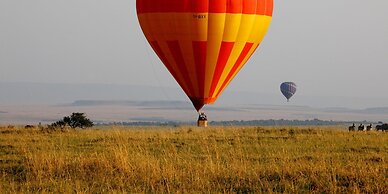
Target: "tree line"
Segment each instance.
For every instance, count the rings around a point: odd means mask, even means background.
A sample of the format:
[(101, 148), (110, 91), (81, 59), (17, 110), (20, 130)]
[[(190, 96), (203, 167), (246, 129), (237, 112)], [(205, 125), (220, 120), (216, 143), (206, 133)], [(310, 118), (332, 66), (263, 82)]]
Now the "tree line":
[[(285, 126), (283, 125), (292, 126), (307, 126), (312, 125), (316, 126), (322, 125), (320, 126), (335, 125), (341, 125), (346, 124), (351, 122), (339, 121), (331, 121), (333, 120), (327, 121), (318, 119), (304, 120), (297, 120), (275, 119), (269, 119), (267, 120), (242, 120), (220, 121), (210, 121), (209, 124), (219, 126), (252, 126), (256, 125), (265, 126)], [(95, 125), (112, 125), (133, 126), (169, 126), (192, 125), (196, 125), (196, 122), (189, 122), (167, 121), (136, 121), (132, 122), (118, 122), (98, 123)]]

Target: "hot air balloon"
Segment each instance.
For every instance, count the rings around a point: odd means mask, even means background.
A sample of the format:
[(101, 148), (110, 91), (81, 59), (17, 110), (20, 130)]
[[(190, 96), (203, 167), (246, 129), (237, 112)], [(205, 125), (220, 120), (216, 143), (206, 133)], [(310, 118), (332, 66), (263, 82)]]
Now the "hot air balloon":
[(280, 85), (280, 89), (282, 93), (287, 99), (288, 102), (289, 100), (296, 92), (297, 85), (293, 82), (284, 82)]
[(137, 0), (136, 3), (138, 19), (142, 30), (150, 45), (191, 101), (198, 112), (205, 104), (213, 104), (223, 91), (251, 56), (260, 44), (270, 24), (273, 8), (273, 0)]

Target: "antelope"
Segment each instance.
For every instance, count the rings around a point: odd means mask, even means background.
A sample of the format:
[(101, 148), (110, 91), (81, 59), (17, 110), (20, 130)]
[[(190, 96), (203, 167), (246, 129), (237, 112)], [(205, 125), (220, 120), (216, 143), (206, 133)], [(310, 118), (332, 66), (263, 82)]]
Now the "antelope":
[(363, 124), (360, 124), (360, 126), (358, 126), (358, 131), (364, 131), (365, 127)]
[(372, 124), (371, 124), (367, 126), (366, 129), (368, 131), (372, 130)]
[(352, 126), (349, 126), (349, 131), (355, 131), (355, 125), (354, 122)]

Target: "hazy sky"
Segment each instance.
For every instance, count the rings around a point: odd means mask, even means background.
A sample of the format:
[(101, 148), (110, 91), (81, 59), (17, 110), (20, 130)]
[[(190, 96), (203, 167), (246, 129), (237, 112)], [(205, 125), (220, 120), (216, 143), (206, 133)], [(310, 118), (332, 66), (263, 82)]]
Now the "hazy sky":
[[(178, 87), (177, 85), (148, 45), (138, 25), (135, 7), (135, 0), (0, 0), (0, 82), (80, 83), (102, 83)], [(388, 0), (326, 0), (322, 1), (302, 0), (276, 0), (272, 24), (260, 48), (230, 85), (228, 90), (236, 90), (278, 94), (281, 81), (295, 81), (299, 87), (297, 95), (322, 96), (336, 96), (349, 97), (350, 102), (353, 96), (379, 98), (388, 98)], [(388, 102), (381, 105), (388, 106)]]

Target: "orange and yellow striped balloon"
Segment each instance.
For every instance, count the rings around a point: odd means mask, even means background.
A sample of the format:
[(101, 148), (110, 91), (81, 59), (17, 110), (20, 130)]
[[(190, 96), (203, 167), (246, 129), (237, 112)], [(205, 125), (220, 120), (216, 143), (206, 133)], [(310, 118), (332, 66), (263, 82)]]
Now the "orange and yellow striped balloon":
[(137, 14), (140, 25), (149, 43), (169, 71), (190, 99), (197, 111), (207, 104), (213, 103), (254, 52), (262, 40), (269, 26), (272, 17), (273, 5), (273, 0), (137, 0)]

